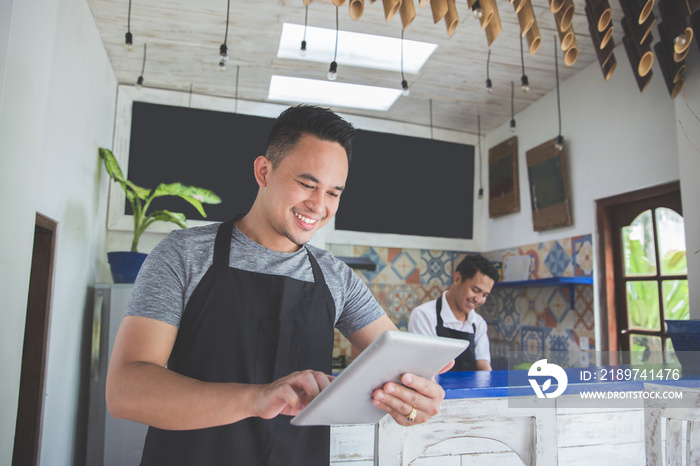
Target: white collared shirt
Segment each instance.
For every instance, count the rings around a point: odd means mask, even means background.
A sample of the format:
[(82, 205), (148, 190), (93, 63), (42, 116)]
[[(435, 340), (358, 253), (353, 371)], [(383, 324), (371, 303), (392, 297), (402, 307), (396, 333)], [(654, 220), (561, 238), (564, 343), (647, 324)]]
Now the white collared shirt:
[[(443, 327), (467, 333), (475, 333), (475, 360), (485, 360), (491, 362), (489, 340), (487, 334), (487, 323), (474, 309), (467, 314), (467, 319), (463, 322), (457, 319), (450, 308), (446, 298), (446, 292), (444, 292), (441, 298), (442, 302), (441, 317), (443, 321)], [(417, 307), (411, 312), (408, 327), (409, 332), (428, 335), (436, 336), (437, 317), (436, 312), (437, 300), (432, 300)], [(476, 332), (474, 332), (474, 328), (472, 324), (476, 327)]]

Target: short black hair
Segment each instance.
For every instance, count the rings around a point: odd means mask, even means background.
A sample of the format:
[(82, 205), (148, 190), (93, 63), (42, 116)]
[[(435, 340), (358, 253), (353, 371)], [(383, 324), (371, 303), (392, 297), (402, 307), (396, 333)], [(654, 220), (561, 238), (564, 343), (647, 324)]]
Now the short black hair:
[(281, 161), (297, 144), (302, 134), (306, 133), (311, 134), (324, 141), (337, 142), (345, 149), (349, 163), (352, 152), (352, 144), (355, 134), (355, 129), (351, 124), (327, 108), (309, 105), (297, 105), (284, 110), (277, 118), (269, 135), (265, 155), (272, 164), (273, 168), (277, 167)]
[(470, 279), (474, 277), (478, 271), (494, 280), (494, 282), (498, 282), (499, 278), (499, 273), (491, 261), (479, 254), (473, 254), (465, 257), (458, 265), (456, 271), (460, 273), (462, 280), (466, 279)]

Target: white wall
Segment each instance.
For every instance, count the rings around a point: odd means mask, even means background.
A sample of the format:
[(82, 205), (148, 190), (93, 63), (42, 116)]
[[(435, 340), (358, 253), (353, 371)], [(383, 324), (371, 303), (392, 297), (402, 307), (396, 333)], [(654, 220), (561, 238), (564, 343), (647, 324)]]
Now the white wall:
[[(535, 233), (532, 221), (526, 155), (527, 151), (557, 136), (558, 130), (556, 89), (516, 116), (519, 153), (520, 212), (495, 219), (488, 219), (488, 209), (485, 209), (485, 250), (495, 250), (595, 232), (595, 205), (594, 200), (679, 179), (676, 133), (674, 123), (674, 103), (670, 98), (657, 65), (653, 67), (654, 77), (645, 92), (640, 94), (624, 50), (616, 47), (617, 68), (610, 80), (605, 82), (597, 62), (560, 84), (562, 119), (562, 134), (565, 139), (565, 152), (572, 204), (573, 226)], [(507, 121), (503, 126), (488, 135), (486, 147), (491, 147), (512, 136)]]
[(687, 58), (686, 79), (682, 92), (675, 100), (676, 114), (676, 127), (678, 142), (678, 150), (683, 209), (686, 231), (686, 240), (688, 255), (688, 265), (691, 319), (700, 319), (700, 256), (700, 221), (700, 183), (697, 179), (700, 175), (700, 53), (697, 42), (694, 40)]
[(6, 65), (8, 42), (12, 13), (12, 8), (13, 0), (0, 0), (0, 100), (2, 94), (4, 73)]
[(39, 212), (58, 222), (43, 418), (41, 464), (72, 465), (83, 453), (74, 449), (82, 421), (79, 417), (81, 390), (81, 349), (89, 284), (102, 279), (95, 271), (98, 258), (104, 254), (107, 181), (98, 162), (97, 146), (111, 146), (115, 103), (116, 81), (86, 0), (14, 0), (2, 98), (0, 102), (0, 196), (3, 200), (0, 210), (5, 227), (0, 230), (0, 295), (2, 299), (3, 322), (0, 326), (0, 369), (3, 379), (0, 389), (0, 464), (11, 464), (18, 395), (19, 379), (35, 213)]
[[(654, 77), (646, 90), (640, 94), (625, 53), (620, 47), (616, 48), (617, 68), (609, 82), (604, 81), (598, 65), (594, 63), (560, 85), (562, 112), (562, 133), (564, 137), (572, 201), (573, 226), (536, 233), (532, 225), (528, 177), (525, 156), (526, 151), (556, 136), (558, 129), (555, 90), (516, 116), (518, 137), (521, 210), (517, 213), (494, 219), (488, 219), (488, 208), (484, 212), (486, 250), (495, 250), (596, 232), (595, 200), (680, 179), (688, 256), (691, 319), (700, 319), (700, 309), (692, 304), (700, 302), (700, 253), (695, 254), (700, 248), (700, 184), (697, 180), (700, 169), (700, 55), (695, 40), (687, 59), (686, 81), (681, 94), (671, 101), (657, 61), (653, 67)], [(488, 135), (486, 147), (491, 147), (512, 135), (507, 123)]]

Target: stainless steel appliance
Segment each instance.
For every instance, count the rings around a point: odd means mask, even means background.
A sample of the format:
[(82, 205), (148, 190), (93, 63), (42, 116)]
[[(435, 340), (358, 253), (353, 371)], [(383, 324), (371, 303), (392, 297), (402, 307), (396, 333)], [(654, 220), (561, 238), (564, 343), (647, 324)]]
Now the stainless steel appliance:
[(94, 289), (94, 306), (92, 334), (90, 388), (86, 466), (133, 466), (139, 464), (148, 426), (130, 421), (114, 419), (107, 410), (105, 399), (105, 382), (108, 364), (117, 331), (132, 291), (133, 284), (97, 284)]

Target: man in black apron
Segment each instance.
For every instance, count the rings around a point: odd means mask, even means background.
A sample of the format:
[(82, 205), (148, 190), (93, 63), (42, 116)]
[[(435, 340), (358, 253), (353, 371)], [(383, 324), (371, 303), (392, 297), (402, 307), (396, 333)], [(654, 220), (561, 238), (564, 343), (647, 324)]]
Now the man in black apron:
[[(346, 337), (361, 351), (384, 331), (397, 329), (383, 311), (367, 320), (349, 298), (338, 313), (338, 305), (327, 283), (334, 276), (325, 276), (312, 250), (334, 266), (327, 252), (305, 246), (315, 232), (334, 216), (347, 177), (353, 128), (327, 109), (302, 106), (283, 111), (272, 130), (266, 154), (255, 159), (254, 172), (260, 189), (250, 212), (216, 227), (214, 244), (206, 243), (210, 264), (200, 278), (193, 263), (203, 259), (198, 238), (215, 233), (210, 225), (170, 235), (150, 254), (135, 284), (134, 295), (119, 330), (112, 354), (107, 383), (107, 402), (112, 415), (150, 424), (141, 465), (327, 465), (329, 461), (329, 427), (292, 427), (288, 420), (330, 383), (333, 328), (352, 315), (356, 322)], [(432, 380), (405, 374), (401, 384), (389, 383), (374, 392), (372, 401), (402, 425), (418, 424), (430, 418), (444, 398), (444, 391)], [(255, 256), (281, 265), (295, 260), (293, 270), (257, 268)], [(358, 291), (354, 274), (346, 268), (351, 281), (344, 293), (367, 294), (366, 286)], [(180, 301), (187, 303), (173, 321), (168, 314)], [(152, 310), (160, 304), (159, 293), (170, 303), (156, 316)], [(309, 269), (310, 280), (298, 278), (299, 269)], [(237, 253), (253, 258), (240, 267)], [(154, 289), (153, 273), (163, 283)]]
[(470, 343), (466, 350), (456, 359), (452, 371), (491, 370), (489, 345), (486, 321), (473, 310), (483, 304), (499, 277), (497, 271), (490, 261), (479, 255), (470, 255), (460, 262), (454, 274), (452, 285), (439, 299), (422, 304), (411, 312), (408, 328), (410, 332), (466, 340)]

